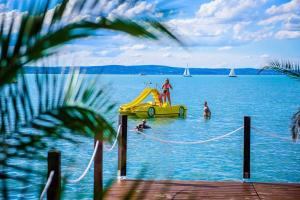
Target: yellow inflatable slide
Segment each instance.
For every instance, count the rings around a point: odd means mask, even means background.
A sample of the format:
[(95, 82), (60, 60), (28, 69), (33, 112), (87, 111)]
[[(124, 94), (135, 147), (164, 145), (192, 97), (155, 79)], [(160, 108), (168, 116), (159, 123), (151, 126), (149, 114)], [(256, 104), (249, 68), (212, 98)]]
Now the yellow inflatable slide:
[[(159, 96), (160, 95), (158, 90), (154, 88), (151, 88), (147, 87), (132, 101), (130, 103), (124, 104), (120, 106), (119, 111), (122, 114), (133, 115), (140, 118), (144, 118), (165, 117), (185, 117), (187, 109), (184, 105), (178, 105), (170, 106), (170, 105), (166, 103), (162, 104), (160, 101)], [(153, 101), (151, 102), (142, 102), (150, 95), (152, 95)]]

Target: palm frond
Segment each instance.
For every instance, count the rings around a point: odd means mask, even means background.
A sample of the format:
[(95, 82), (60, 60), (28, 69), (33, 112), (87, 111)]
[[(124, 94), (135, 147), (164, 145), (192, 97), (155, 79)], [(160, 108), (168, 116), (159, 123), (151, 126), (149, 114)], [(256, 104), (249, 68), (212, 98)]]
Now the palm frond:
[(299, 63), (295, 63), (290, 61), (284, 61), (275, 60), (271, 61), (265, 66), (261, 69), (259, 73), (263, 71), (264, 70), (268, 69), (273, 70), (285, 75), (295, 78), (299, 79), (300, 77), (300, 67)]
[[(284, 61), (272, 60), (274, 61), (270, 61), (266, 66), (262, 68), (259, 72), (260, 73), (264, 70), (268, 69), (276, 71), (280, 73), (296, 79), (300, 79), (300, 64), (289, 61)], [(291, 129), (292, 140), (296, 141), (298, 137), (300, 128), (300, 111), (299, 111), (295, 113), (292, 118)]]
[[(102, 107), (97, 108), (95, 105), (102, 105), (107, 99), (105, 92), (98, 86), (96, 78), (85, 77), (84, 75), (79, 75), (79, 70), (75, 70), (69, 74), (53, 75), (42, 69), (39, 73), (31, 75), (20, 74), (17, 83), (7, 84), (0, 89), (0, 130), (2, 137), (0, 141), (0, 167), (13, 171), (22, 171), (28, 173), (33, 173), (25, 167), (18, 167), (9, 163), (10, 160), (19, 159), (35, 160), (42, 157), (43, 150), (47, 149), (49, 140), (55, 140), (59, 139), (66, 140), (70, 142), (76, 142), (71, 135), (66, 133), (73, 133), (88, 136), (94, 136), (103, 141), (111, 141), (116, 135), (115, 131), (111, 124), (101, 115), (105, 112), (107, 113), (112, 110), (113, 104), (106, 104)], [(6, 177), (3, 181), (12, 178), (15, 180), (22, 180), (16, 177), (10, 176), (1, 171), (1, 176)]]
[(293, 115), (292, 120), (292, 125), (291, 127), (292, 137), (295, 142), (298, 138), (300, 133), (300, 109)]
[[(53, 129), (49, 132), (43, 123), (48, 123), (48, 128), (53, 126), (57, 128), (59, 125), (63, 127), (68, 128), (65, 117), (69, 118), (71, 121), (75, 119), (83, 122), (87, 121), (93, 131), (85, 132), (78, 129), (78, 133), (92, 136), (98, 128), (93, 125), (96, 124), (108, 123), (98, 114), (106, 109), (102, 108), (95, 109), (95, 105), (101, 105), (106, 98), (103, 97), (103, 90), (96, 86), (96, 78), (88, 78), (81, 75), (79, 77), (79, 70), (75, 70), (69, 74), (53, 75), (50, 74), (46, 71), (32, 75), (25, 75), (22, 73), (15, 84), (9, 84), (1, 89), (0, 100), (2, 104), (0, 113), (5, 123), (1, 123), (1, 132), (7, 134), (14, 133), (25, 127), (34, 128), (33, 125), (44, 127), (47, 134), (52, 134)], [(114, 133), (113, 129), (109, 126), (105, 126), (110, 132)]]

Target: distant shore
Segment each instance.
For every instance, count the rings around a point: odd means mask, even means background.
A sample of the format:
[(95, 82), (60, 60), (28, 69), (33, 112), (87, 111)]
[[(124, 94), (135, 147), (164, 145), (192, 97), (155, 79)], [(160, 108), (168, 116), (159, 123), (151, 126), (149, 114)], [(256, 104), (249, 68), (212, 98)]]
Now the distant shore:
[[(184, 71), (184, 67), (175, 67), (156, 65), (136, 65), (132, 66), (114, 65), (106, 65), (104, 66), (89, 66), (77, 67), (81, 73), (90, 74), (101, 74), (137, 75), (182, 75)], [(44, 67), (26, 66), (24, 69), (26, 74), (39, 73), (46, 73), (44, 72), (55, 74), (68, 73), (71, 71), (71, 67)], [(230, 68), (208, 68), (202, 67), (200, 68), (189, 68), (192, 75), (228, 75), (230, 71)], [(250, 68), (235, 68), (235, 73), (238, 75), (258, 75), (260, 69), (253, 68), (249, 67)], [(259, 74), (266, 75), (280, 75), (276, 72), (271, 70), (266, 70)]]

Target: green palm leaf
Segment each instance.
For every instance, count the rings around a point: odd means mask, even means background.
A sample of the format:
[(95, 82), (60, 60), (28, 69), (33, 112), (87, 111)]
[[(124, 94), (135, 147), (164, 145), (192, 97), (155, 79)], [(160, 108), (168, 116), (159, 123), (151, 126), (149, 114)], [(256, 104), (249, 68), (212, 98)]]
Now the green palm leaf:
[[(94, 136), (103, 141), (110, 141), (115, 138), (116, 133), (112, 126), (102, 115), (104, 112), (109, 112), (115, 106), (107, 104), (103, 107), (96, 108), (95, 105), (100, 105), (107, 100), (107, 96), (103, 90), (98, 87), (96, 78), (85, 77), (80, 75), (77, 69), (70, 74), (52, 75), (43, 69), (43, 73), (32, 75), (28, 75), (20, 74), (17, 83), (11, 84), (7, 84), (1, 88), (0, 99), (1, 104), (0, 117), (0, 131), (3, 137), (0, 143), (0, 165), (7, 170), (17, 170), (29, 173), (33, 173), (26, 168), (10, 164), (9, 160), (24, 158), (31, 159), (41, 158), (42, 149), (48, 148), (47, 138), (51, 140), (63, 139), (72, 142), (76, 142), (71, 135), (66, 133), (80, 134), (86, 136)], [(24, 177), (13, 177), (1, 171), (1, 176), (3, 180), (10, 179), (25, 181)]]
[[(280, 73), (296, 79), (299, 80), (300, 80), (300, 67), (299, 63), (295, 63), (290, 61), (282, 61), (274, 60), (270, 62), (267, 65), (261, 69), (260, 72), (266, 69), (269, 69), (274, 70)], [(300, 110), (297, 110), (299, 111), (295, 113), (292, 118), (291, 128), (292, 138), (295, 140), (297, 140), (300, 130)]]
[(292, 123), (291, 127), (292, 135), (293, 140), (296, 141), (298, 139), (300, 131), (300, 109), (298, 109), (298, 111), (293, 115), (292, 119)]
[(265, 66), (260, 70), (260, 72), (264, 70), (269, 69), (273, 70), (285, 75), (295, 78), (299, 79), (300, 77), (300, 67), (299, 63), (295, 63), (290, 61), (284, 61), (274, 60), (272, 61), (271, 61)]

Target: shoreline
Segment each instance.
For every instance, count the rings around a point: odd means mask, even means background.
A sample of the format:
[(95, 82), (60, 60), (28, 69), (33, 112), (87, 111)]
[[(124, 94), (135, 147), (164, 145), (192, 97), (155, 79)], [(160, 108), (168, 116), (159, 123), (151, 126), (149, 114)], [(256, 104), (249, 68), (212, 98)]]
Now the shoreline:
[[(69, 73), (75, 69), (80, 73), (89, 74), (96, 74), (119, 75), (138, 75), (142, 76), (146, 75), (183, 75), (185, 68), (174, 67), (160, 66), (153, 65), (141, 66), (124, 66), (113, 65), (109, 66), (103, 66), (67, 67), (42, 67), (28, 66), (23, 69), (26, 74), (39, 73), (43, 73), (58, 74), (65, 73), (65, 74)], [(190, 68), (190, 73), (192, 76), (197, 75), (228, 75), (230, 72), (230, 68)], [(253, 68), (236, 68), (235, 71), (238, 76), (241, 75), (279, 75), (281, 74), (272, 70), (268, 70), (260, 71), (262, 69)]]

